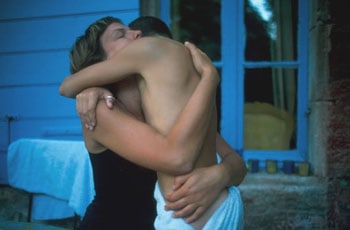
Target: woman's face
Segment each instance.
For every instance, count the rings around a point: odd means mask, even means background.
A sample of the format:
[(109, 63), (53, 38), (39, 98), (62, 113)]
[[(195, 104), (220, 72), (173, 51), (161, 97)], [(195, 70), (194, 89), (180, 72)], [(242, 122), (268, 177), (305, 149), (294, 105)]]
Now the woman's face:
[(122, 24), (118, 23), (111, 23), (107, 28), (101, 37), (101, 42), (106, 54), (107, 58), (107, 59), (111, 57), (127, 45), (132, 41), (141, 37), (141, 31), (137, 30), (132, 30)]

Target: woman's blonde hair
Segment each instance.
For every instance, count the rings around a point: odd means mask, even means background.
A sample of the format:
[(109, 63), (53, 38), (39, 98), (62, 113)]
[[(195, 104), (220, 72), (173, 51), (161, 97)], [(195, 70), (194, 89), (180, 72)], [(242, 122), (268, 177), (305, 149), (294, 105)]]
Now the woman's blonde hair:
[(100, 41), (100, 38), (105, 31), (108, 26), (113, 23), (123, 23), (120, 19), (113, 17), (108, 16), (100, 19), (96, 21), (88, 27), (83, 35), (78, 37), (72, 47), (70, 51), (70, 71), (72, 74), (77, 72), (86, 67), (104, 60), (106, 55), (102, 45)]

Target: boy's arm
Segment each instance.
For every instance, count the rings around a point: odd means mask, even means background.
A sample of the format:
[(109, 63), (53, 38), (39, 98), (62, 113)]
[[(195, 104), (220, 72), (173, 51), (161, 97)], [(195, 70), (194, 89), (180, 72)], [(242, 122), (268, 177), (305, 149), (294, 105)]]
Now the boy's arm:
[(174, 210), (174, 217), (185, 218), (187, 222), (191, 223), (201, 216), (210, 206), (216, 199), (221, 191), (227, 187), (234, 185), (238, 186), (242, 181), (246, 174), (246, 168), (243, 160), (235, 150), (217, 133), (216, 141), (217, 151), (222, 159), (222, 162), (216, 165), (204, 168), (197, 169), (189, 174), (176, 177), (174, 184), (174, 192), (171, 194), (165, 195), (167, 202), (166, 209)]
[(219, 133), (217, 133), (216, 138), (216, 146), (217, 152), (220, 156), (222, 160), (221, 164), (223, 173), (222, 174), (227, 180), (228, 181), (224, 182), (223, 186), (233, 186), (231, 185), (237, 186), (242, 182), (247, 172), (247, 170), (244, 161), (241, 157), (223, 138)]

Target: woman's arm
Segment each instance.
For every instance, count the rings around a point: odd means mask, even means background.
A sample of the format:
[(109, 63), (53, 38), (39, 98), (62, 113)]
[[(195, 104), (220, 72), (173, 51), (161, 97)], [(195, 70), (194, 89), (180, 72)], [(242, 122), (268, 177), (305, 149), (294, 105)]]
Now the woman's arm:
[[(80, 71), (65, 78), (61, 84), (59, 89), (59, 93), (63, 96), (73, 98), (78, 94), (85, 89), (92, 87), (99, 86), (104, 86), (116, 82), (125, 78), (132, 75), (132, 74), (137, 73), (136, 66), (140, 62), (136, 62), (128, 57), (135, 54), (130, 54), (122, 51), (110, 59), (89, 66), (81, 70)], [(132, 53), (134, 49), (126, 49), (131, 51)], [(139, 54), (142, 55), (142, 53)], [(137, 56), (137, 54), (134, 55)]]
[(193, 45), (189, 45), (192, 56), (197, 69), (201, 75), (201, 79), (193, 94), (179, 116), (176, 122), (167, 135), (162, 135), (150, 126), (135, 119), (126, 114), (116, 106), (112, 111), (100, 103), (97, 108), (97, 125), (95, 129), (91, 134), (96, 141), (129, 160), (145, 167), (175, 175), (186, 173), (193, 169), (193, 163), (197, 158), (207, 131), (213, 112), (216, 88), (219, 80), (218, 73), (207, 56), (200, 52)]
[(73, 98), (83, 90), (91, 87), (108, 85), (122, 80), (135, 74), (139, 74), (143, 76), (142, 71), (148, 66), (150, 62), (154, 63), (155, 59), (159, 58), (158, 51), (162, 51), (161, 47), (157, 46), (157, 42), (156, 38), (143, 38), (133, 41), (110, 58), (104, 61), (89, 66), (81, 70), (80, 71), (65, 78), (61, 84), (58, 92), (63, 96)]

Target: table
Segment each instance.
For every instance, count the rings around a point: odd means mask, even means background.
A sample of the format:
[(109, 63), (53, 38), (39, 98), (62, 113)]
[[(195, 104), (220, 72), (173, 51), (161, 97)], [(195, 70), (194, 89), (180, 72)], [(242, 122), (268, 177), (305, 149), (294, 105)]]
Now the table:
[(66, 218), (75, 215), (83, 216), (88, 205), (92, 200), (95, 194), (94, 187), (92, 169), (88, 153), (82, 141), (55, 140), (35, 139), (20, 139), (13, 142), (9, 145), (7, 161), (9, 183), (12, 187), (24, 190), (33, 194), (33, 203), (31, 211), (32, 218), (37, 220)]

